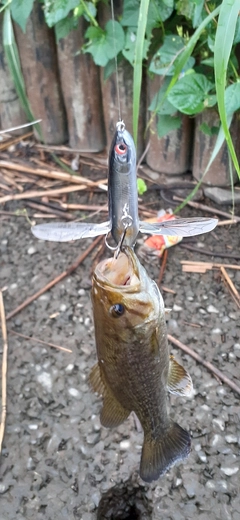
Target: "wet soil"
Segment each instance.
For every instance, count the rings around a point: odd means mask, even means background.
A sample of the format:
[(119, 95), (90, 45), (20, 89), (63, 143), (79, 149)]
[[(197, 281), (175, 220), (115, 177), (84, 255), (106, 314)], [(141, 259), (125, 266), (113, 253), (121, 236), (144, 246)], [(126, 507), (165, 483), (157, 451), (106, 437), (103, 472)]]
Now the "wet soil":
[[(138, 475), (142, 436), (132, 416), (121, 426), (112, 430), (102, 428), (99, 419), (101, 399), (92, 392), (88, 384), (89, 371), (96, 361), (96, 355), (90, 294), (93, 254), (90, 254), (77, 270), (8, 321), (8, 398), (6, 430), (0, 466), (0, 516), (2, 520), (98, 520), (102, 519), (137, 520), (147, 519), (156, 520), (240, 520), (240, 419), (239, 396), (191, 358), (170, 344), (171, 353), (190, 371), (194, 386), (194, 396), (190, 398), (169, 397), (170, 415), (183, 427), (191, 431), (192, 449), (188, 459), (176, 465), (163, 477), (151, 485), (144, 484)], [(180, 261), (184, 259), (203, 260), (239, 264), (239, 260), (205, 257), (178, 247), (170, 248), (163, 284), (176, 294), (163, 292), (166, 307), (171, 308), (168, 325), (169, 333), (191, 347), (239, 385), (240, 363), (240, 312), (223, 283), (218, 270), (210, 270), (205, 274), (182, 273)], [(39, 241), (31, 235), (29, 225), (24, 219), (13, 217), (0, 221), (0, 246), (1, 250), (0, 287), (6, 286), (4, 297), (6, 314), (68, 267), (92, 241), (88, 240), (62, 244)], [(212, 233), (195, 238), (195, 244), (210, 251), (233, 252), (239, 256), (239, 226), (219, 227)], [(67, 353), (12, 334), (11, 330), (71, 349), (73, 353)], [(159, 263), (143, 261), (151, 277), (157, 280), (159, 272)], [(227, 271), (238, 289), (240, 289), (240, 271)], [(184, 209), (182, 216), (201, 216), (200, 212)], [(8, 204), (5, 209), (14, 210), (17, 206)], [(156, 196), (156, 207), (162, 204)]]

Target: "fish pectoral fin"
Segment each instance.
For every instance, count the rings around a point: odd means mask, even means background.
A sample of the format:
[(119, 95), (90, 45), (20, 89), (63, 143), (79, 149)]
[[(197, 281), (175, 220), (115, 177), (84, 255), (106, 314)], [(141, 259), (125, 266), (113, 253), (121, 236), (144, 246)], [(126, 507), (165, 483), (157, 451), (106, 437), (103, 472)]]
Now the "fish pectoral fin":
[(100, 414), (100, 420), (102, 425), (107, 428), (111, 428), (119, 426), (123, 422), (129, 417), (130, 411), (122, 407), (122, 406), (107, 389), (104, 399), (103, 403), (103, 407)]
[(89, 380), (94, 392), (96, 392), (101, 395), (104, 396), (106, 388), (105, 384), (104, 383), (99, 364), (97, 363), (96, 363), (91, 370), (89, 377)]
[(189, 433), (183, 429), (176, 423), (171, 423), (164, 433), (155, 438), (152, 438), (151, 434), (145, 434), (142, 452), (140, 468), (140, 475), (143, 480), (150, 483), (151, 482), (158, 479), (161, 475), (165, 474), (170, 468), (173, 465), (179, 460), (181, 460), (189, 455), (191, 445), (191, 441)]
[(169, 368), (167, 388), (170, 393), (181, 396), (190, 396), (193, 390), (193, 386), (191, 377), (188, 372), (184, 368), (184, 367), (175, 360), (173, 356), (170, 356)]

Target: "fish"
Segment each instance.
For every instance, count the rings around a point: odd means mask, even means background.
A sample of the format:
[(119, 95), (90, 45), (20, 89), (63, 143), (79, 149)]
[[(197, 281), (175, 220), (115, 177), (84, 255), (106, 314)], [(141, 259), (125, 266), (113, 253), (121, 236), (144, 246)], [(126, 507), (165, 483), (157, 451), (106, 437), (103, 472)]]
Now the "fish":
[(217, 225), (218, 219), (214, 218), (179, 218), (173, 221), (150, 223), (139, 220), (138, 209), (138, 199), (136, 165), (136, 151), (133, 139), (131, 135), (125, 128), (125, 124), (121, 121), (116, 124), (116, 131), (113, 138), (109, 154), (108, 183), (108, 213), (109, 219), (101, 223), (90, 223), (82, 222), (60, 223), (62, 222), (42, 224), (32, 226), (31, 230), (34, 236), (40, 239), (58, 242), (64, 242), (103, 235), (111, 234), (117, 245), (122, 241), (125, 246), (134, 246), (139, 232), (146, 234), (155, 235), (181, 236), (184, 237), (197, 235), (211, 231)]
[(140, 477), (148, 483), (156, 480), (178, 461), (184, 459), (190, 453), (191, 441), (190, 434), (169, 417), (167, 402), (167, 392), (182, 396), (191, 396), (193, 388), (190, 375), (169, 353), (164, 305), (163, 299), (156, 283), (150, 278), (131, 247), (126, 245), (119, 254), (100, 262), (93, 273), (92, 294), (91, 292), (93, 310), (97, 355), (98, 361), (92, 369), (89, 378), (92, 389), (103, 397), (103, 404), (100, 414), (101, 425), (107, 428), (117, 427), (126, 420), (131, 412), (135, 413), (141, 423), (144, 435), (140, 467)]

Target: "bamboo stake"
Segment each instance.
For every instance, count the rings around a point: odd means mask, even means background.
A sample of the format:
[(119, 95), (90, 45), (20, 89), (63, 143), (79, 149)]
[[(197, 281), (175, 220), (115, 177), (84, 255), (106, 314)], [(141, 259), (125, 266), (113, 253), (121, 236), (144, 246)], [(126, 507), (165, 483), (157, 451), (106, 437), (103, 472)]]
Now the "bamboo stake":
[(96, 246), (102, 238), (102, 236), (98, 236), (90, 245), (85, 251), (84, 253), (80, 255), (74, 263), (67, 269), (51, 281), (45, 286), (34, 294), (26, 299), (25, 301), (12, 311), (6, 316), (6, 320), (10, 319), (43, 294), (50, 289), (55, 285), (73, 272), (85, 259), (88, 255)]
[(41, 197), (48, 197), (57, 196), (61, 194), (74, 192), (77, 191), (81, 191), (86, 189), (86, 186), (82, 185), (78, 185), (80, 186), (69, 186), (57, 189), (28, 191), (20, 194), (15, 194), (4, 196), (0, 198), (0, 204), (3, 203), (14, 200), (21, 200), (30, 198)]
[(0, 290), (0, 315), (2, 332), (3, 344), (2, 368), (2, 408), (1, 413), (0, 436), (0, 452), (1, 454), (6, 421), (7, 399), (7, 357), (8, 349), (7, 336), (6, 321), (2, 290)]
[(8, 161), (0, 160), (0, 167), (3, 167), (7, 169), (19, 171), (19, 172), (30, 173), (30, 174), (55, 179), (72, 183), (82, 184), (90, 186), (96, 186), (100, 184), (103, 184), (107, 182), (106, 178), (102, 180), (96, 181), (92, 181), (84, 177), (77, 175), (72, 175), (65, 172), (60, 171), (41, 168), (35, 168), (20, 164)]
[(169, 334), (168, 335), (168, 340), (193, 358), (200, 363), (216, 376), (218, 378), (226, 384), (234, 391), (238, 393), (240, 396), (240, 387), (231, 380), (226, 376), (210, 362), (206, 361), (199, 355), (189, 347), (184, 344)]
[(32, 337), (17, 332), (13, 330), (9, 330), (8, 332), (15, 335), (20, 337), (24, 339), (31, 340), (35, 342), (37, 342), (44, 345), (52, 347), (56, 349), (61, 350), (65, 352), (72, 353), (72, 350), (55, 344), (44, 341), (32, 336)]
[(235, 270), (240, 270), (240, 266), (236, 264), (226, 264), (210, 262), (190, 261), (184, 260), (179, 262), (182, 264), (182, 272), (189, 272), (204, 273), (208, 270), (210, 270), (214, 268), (220, 268), (222, 267)]

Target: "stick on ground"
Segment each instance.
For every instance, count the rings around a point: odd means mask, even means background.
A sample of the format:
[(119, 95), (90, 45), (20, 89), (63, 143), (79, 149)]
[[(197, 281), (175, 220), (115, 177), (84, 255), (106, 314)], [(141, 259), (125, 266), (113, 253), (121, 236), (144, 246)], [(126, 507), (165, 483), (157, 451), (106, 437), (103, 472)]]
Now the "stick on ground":
[(67, 269), (51, 281), (45, 286), (37, 292), (28, 298), (21, 304), (7, 315), (6, 320), (10, 319), (39, 297), (67, 276), (71, 274), (85, 259), (88, 255), (96, 246), (102, 239), (102, 236), (98, 236), (90, 245), (85, 251), (84, 253), (80, 255), (74, 263)]
[(231, 380), (226, 376), (210, 362), (206, 361), (199, 355), (189, 347), (184, 344), (169, 334), (168, 335), (168, 340), (193, 358), (200, 363), (216, 376), (218, 378), (226, 384), (234, 391), (238, 393), (240, 396), (240, 387)]
[(7, 335), (6, 322), (4, 305), (2, 291), (0, 291), (0, 316), (2, 332), (3, 344), (2, 368), (2, 399), (0, 433), (0, 454), (2, 450), (2, 445), (5, 429), (6, 418), (7, 400), (7, 354), (8, 350)]

